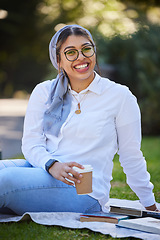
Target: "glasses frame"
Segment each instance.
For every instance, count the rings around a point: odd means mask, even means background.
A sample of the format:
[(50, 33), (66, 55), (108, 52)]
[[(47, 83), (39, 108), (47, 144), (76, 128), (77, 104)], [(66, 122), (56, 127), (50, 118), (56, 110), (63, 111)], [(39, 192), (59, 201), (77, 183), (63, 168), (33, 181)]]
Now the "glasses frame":
[[(81, 52), (83, 56), (88, 58), (92, 57), (95, 53), (95, 50), (94, 45), (90, 44), (87, 45), (81, 48), (81, 50), (79, 50), (72, 48), (64, 52), (65, 56), (68, 61), (73, 62), (78, 59), (79, 55), (79, 52)], [(71, 50), (75, 50), (77, 53), (77, 57), (73, 60), (69, 60), (67, 57), (67, 52)], [(93, 54), (91, 56), (87, 56), (83, 53), (83, 49), (89, 46), (93, 48)]]

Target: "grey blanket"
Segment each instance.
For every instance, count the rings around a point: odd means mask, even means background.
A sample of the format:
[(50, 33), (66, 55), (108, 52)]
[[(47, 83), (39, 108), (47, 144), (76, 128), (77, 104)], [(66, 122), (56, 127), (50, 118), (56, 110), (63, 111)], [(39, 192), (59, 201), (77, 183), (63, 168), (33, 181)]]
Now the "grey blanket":
[[(100, 222), (80, 222), (80, 213), (62, 212), (52, 212), (48, 213), (44, 212), (37, 213), (31, 212), (27, 212), (21, 216), (17, 216), (0, 214), (0, 222), (17, 222), (27, 220), (31, 220), (38, 224), (47, 225), (53, 225), (60, 226), (68, 228), (77, 229), (81, 229), (86, 228), (96, 232), (99, 232), (103, 234), (108, 234), (115, 238), (133, 237), (148, 240), (160, 240), (160, 235), (147, 233), (145, 232), (133, 230), (125, 228), (121, 228), (112, 223)], [(142, 205), (137, 201), (124, 200), (116, 199), (109, 199), (109, 204), (113, 205), (129, 207), (133, 207), (139, 209), (143, 209)], [(160, 208), (160, 203), (156, 205)]]

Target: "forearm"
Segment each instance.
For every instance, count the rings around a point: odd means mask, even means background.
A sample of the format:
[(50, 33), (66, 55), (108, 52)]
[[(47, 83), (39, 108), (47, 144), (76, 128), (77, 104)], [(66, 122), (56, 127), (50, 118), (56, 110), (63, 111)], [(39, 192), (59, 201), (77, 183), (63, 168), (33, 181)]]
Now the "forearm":
[(155, 200), (153, 192), (153, 185), (150, 181), (150, 176), (148, 172), (147, 171), (146, 162), (140, 149), (141, 143), (141, 134), (140, 123), (141, 122), (137, 121), (136, 122), (120, 128), (118, 129), (119, 149), (120, 161), (124, 171), (127, 177), (127, 183), (136, 194), (139, 198), (143, 206), (146, 207), (151, 206), (155, 204)]
[(127, 182), (131, 189), (135, 192), (143, 206), (146, 207), (153, 205), (155, 202), (155, 200), (153, 192), (153, 185), (150, 181), (150, 176), (148, 172), (147, 172), (145, 160), (143, 159), (136, 159), (136, 161), (134, 157), (134, 159), (130, 159), (130, 161), (134, 161), (135, 162), (129, 166), (129, 162), (127, 165), (126, 162), (122, 164), (124, 171), (127, 177)]
[(45, 164), (48, 160), (53, 158), (53, 156), (48, 152), (47, 152), (45, 147), (41, 145), (37, 144), (36, 146), (25, 144), (23, 142), (22, 147), (22, 151), (26, 160), (33, 166), (35, 167), (39, 167), (45, 169)]

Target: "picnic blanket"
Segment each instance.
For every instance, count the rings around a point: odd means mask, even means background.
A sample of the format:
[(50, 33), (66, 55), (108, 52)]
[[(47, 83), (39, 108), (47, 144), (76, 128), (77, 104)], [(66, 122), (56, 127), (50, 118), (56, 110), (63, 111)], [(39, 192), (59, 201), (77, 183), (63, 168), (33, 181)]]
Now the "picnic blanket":
[[(160, 240), (160, 235), (134, 230), (130, 229), (117, 227), (116, 225), (112, 223), (102, 222), (80, 222), (80, 214), (82, 213), (60, 212), (27, 212), (20, 216), (10, 215), (0, 214), (0, 222), (17, 222), (27, 220), (31, 220), (38, 224), (46, 225), (51, 226), (51, 225), (56, 226), (60, 226), (68, 228), (77, 229), (81, 229), (86, 228), (91, 230), (95, 232), (99, 232), (103, 234), (110, 235), (114, 238), (134, 237), (137, 238), (148, 240)], [(109, 202), (107, 203), (110, 205), (114, 205), (126, 207), (132, 207), (138, 209), (144, 209), (143, 207), (138, 200), (135, 201), (118, 199), (110, 198)], [(160, 208), (160, 204), (157, 203), (158, 208)]]

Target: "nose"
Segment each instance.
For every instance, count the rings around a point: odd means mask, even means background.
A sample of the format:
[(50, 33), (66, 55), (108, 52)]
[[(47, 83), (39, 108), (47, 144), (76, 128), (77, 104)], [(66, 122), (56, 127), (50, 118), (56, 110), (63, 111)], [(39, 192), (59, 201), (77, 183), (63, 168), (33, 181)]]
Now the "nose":
[(79, 50), (78, 53), (78, 58), (76, 59), (84, 59), (84, 55), (83, 55), (81, 50)]

